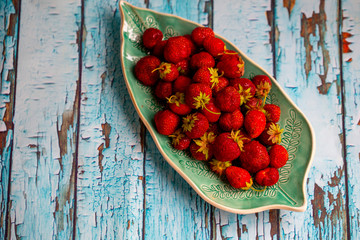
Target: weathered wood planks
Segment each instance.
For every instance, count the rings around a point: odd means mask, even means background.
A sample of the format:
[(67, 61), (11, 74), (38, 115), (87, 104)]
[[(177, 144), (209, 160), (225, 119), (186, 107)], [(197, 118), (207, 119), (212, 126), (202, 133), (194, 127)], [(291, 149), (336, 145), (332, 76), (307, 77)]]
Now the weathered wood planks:
[(14, 100), (15, 91), (16, 69), (17, 50), (19, 21), (19, 6), (18, 2), (6, 1), (0, 1), (0, 21), (2, 24), (0, 27), (0, 51), (2, 54), (0, 58), (1, 85), (0, 102), (1, 100), (0, 111), (0, 158), (0, 200), (0, 239), (4, 239), (6, 232), (6, 225), (9, 223), (8, 218), (9, 217), (8, 213), (9, 175), (10, 173), (12, 145), (13, 139), (13, 122)]
[[(210, 239), (212, 232), (212, 220), (211, 216), (213, 208), (198, 196), (194, 190), (182, 178), (179, 174), (175, 172), (167, 162), (161, 156), (149, 134), (147, 134), (146, 145), (145, 179), (146, 183), (145, 188), (145, 196), (144, 233), (145, 239)], [(210, 2), (206, 1), (182, 1), (178, 0), (169, 2), (165, 1), (149, 0), (149, 8), (160, 12), (174, 14), (205, 25), (208, 24), (208, 13), (206, 12), (209, 6)]]
[[(80, 128), (77, 193), (76, 228), (76, 239), (139, 239), (143, 236), (144, 186), (143, 165), (144, 157), (141, 144), (141, 131), (139, 119), (133, 106), (121, 75), (120, 52), (120, 15), (117, 1), (94, 1), (85, 1), (84, 8), (82, 82), (81, 87)], [(143, 1), (130, 1), (130, 3), (145, 7)]]
[(340, 33), (342, 37), (341, 47), (342, 53), (342, 63), (343, 69), (342, 73), (343, 81), (342, 91), (343, 97), (344, 130), (343, 135), (345, 138), (345, 156), (347, 167), (348, 201), (349, 219), (348, 228), (351, 239), (360, 239), (360, 206), (359, 202), (360, 196), (360, 187), (359, 183), (360, 177), (358, 169), (360, 169), (360, 109), (359, 107), (360, 101), (360, 21), (359, 15), (360, 9), (360, 2), (353, 0), (344, 0), (342, 3), (342, 28)]
[(22, 1), (21, 9), (26, 9), (21, 14), (17, 72), (16, 95), (16, 107), (14, 117), (14, 144), (12, 156), (11, 183), (9, 206), (10, 225), (8, 231), (11, 238), (46, 239), (68, 239), (72, 237), (74, 201), (75, 155), (77, 132), (78, 96), (77, 91), (79, 77), (78, 64), (79, 57), (77, 40), (80, 23), (80, 1), (70, 0), (58, 2), (43, 1)]
[[(272, 34), (271, 30), (272, 22), (272, 16), (271, 1), (265, 0), (260, 0), (248, 2), (238, 1), (214, 1), (214, 12), (213, 17), (214, 31), (232, 42), (241, 50), (271, 74), (273, 73)], [(276, 239), (278, 234), (277, 230), (278, 226), (277, 218), (270, 218), (269, 212), (273, 215), (277, 215), (277, 210), (261, 212), (257, 214), (241, 215), (232, 214), (215, 208), (216, 239), (236, 238), (247, 239), (253, 239), (263, 237), (267, 239), (273, 238)]]
[(346, 198), (342, 141), (341, 135), (343, 131), (341, 112), (341, 91), (339, 91), (341, 83), (340, 72), (339, 42), (338, 1), (320, 1), (294, 1), (290, 5), (283, 1), (275, 1), (275, 26), (278, 30), (278, 36), (275, 40), (276, 75), (280, 84), (309, 119), (315, 131), (317, 149), (311, 170), (307, 181), (308, 207), (305, 213), (298, 213), (286, 211), (280, 211), (280, 239), (287, 239), (333, 239), (346, 239), (347, 233), (346, 224)]

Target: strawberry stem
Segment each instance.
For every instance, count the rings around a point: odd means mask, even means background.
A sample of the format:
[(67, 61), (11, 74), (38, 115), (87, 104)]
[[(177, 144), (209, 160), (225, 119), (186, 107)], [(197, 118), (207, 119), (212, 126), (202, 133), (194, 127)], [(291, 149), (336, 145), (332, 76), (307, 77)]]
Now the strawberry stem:
[(152, 70), (151, 74), (152, 73), (158, 70), (164, 70), (164, 67), (159, 67), (157, 68), (156, 68), (153, 70)]
[(218, 112), (214, 112), (208, 109), (204, 103), (203, 107), (209, 112), (213, 114), (219, 115), (222, 113)]
[(251, 189), (257, 192), (262, 192), (266, 190), (266, 185), (264, 188), (259, 190), (260, 189), (256, 189), (252, 187), (250, 187)]

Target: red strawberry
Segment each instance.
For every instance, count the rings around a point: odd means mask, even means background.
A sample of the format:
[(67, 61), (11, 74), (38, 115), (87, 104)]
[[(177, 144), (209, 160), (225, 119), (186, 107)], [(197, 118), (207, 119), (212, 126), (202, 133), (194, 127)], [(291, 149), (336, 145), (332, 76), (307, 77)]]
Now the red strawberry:
[(206, 108), (201, 109), (200, 112), (207, 118), (209, 122), (217, 122), (219, 120), (220, 116), (221, 113), (219, 108), (217, 108), (215, 104), (214, 105), (212, 98), (207, 105), (206, 103)]
[(169, 82), (159, 81), (156, 86), (155, 89), (155, 95), (160, 99), (165, 99), (172, 95), (172, 84)]
[(188, 75), (190, 71), (190, 64), (189, 59), (185, 59), (185, 60), (180, 61), (174, 66), (176, 66), (178, 70), (180, 75)]
[(236, 130), (240, 129), (243, 125), (244, 118), (240, 110), (238, 110), (238, 109), (231, 113), (225, 113), (221, 114), (219, 121), (219, 124), (222, 130), (229, 132), (232, 130)]
[(188, 137), (192, 139), (199, 138), (204, 135), (204, 133), (208, 130), (209, 126), (209, 123), (207, 119), (203, 114), (196, 112), (197, 113), (190, 114), (185, 117), (183, 117), (183, 123), (182, 125), (183, 131)]
[(226, 169), (232, 165), (233, 164), (229, 161), (223, 162), (224, 161), (219, 161), (215, 159), (211, 159), (209, 163), (210, 163), (210, 169), (214, 172), (220, 176), (222, 176), (225, 172)]
[(224, 89), (229, 85), (229, 82), (227, 78), (223, 77), (218, 77), (218, 83), (216, 84), (215, 85), (212, 89), (213, 93), (213, 95), (215, 95)]
[(179, 76), (173, 83), (173, 91), (176, 92), (185, 92), (185, 91), (190, 84), (192, 80), (188, 77), (184, 76)]
[(169, 110), (163, 110), (158, 112), (157, 112), (154, 117), (154, 119), (157, 130), (160, 134), (167, 135), (173, 134), (177, 128), (180, 122), (180, 117), (174, 113)]
[(244, 126), (247, 132), (251, 138), (256, 138), (264, 131), (266, 123), (266, 118), (264, 113), (260, 111), (256, 110), (250, 110), (245, 116), (244, 122)]
[(175, 113), (179, 115), (186, 115), (190, 113), (192, 109), (186, 104), (185, 103), (184, 93), (178, 92), (168, 98), (168, 104), (170, 109)]
[[(233, 55), (235, 56), (227, 57), (223, 56), (216, 66), (219, 70), (220, 74), (221, 73), (223, 72), (224, 76), (228, 78), (237, 78), (241, 77), (244, 73), (244, 63), (242, 59), (239, 55)], [(229, 56), (231, 55), (226, 55)]]
[(175, 36), (177, 37), (173, 37), (169, 38), (164, 48), (164, 57), (166, 61), (176, 64), (176, 63), (189, 57), (191, 52), (188, 39), (182, 36)]
[(206, 84), (212, 88), (214, 88), (219, 82), (218, 68), (217, 70), (216, 68), (200, 67), (195, 73), (193, 77), (193, 81), (195, 82), (202, 83)]
[(184, 150), (188, 148), (190, 146), (191, 140), (191, 139), (186, 136), (182, 131), (182, 129), (178, 129), (172, 134), (168, 136), (172, 138), (172, 146), (176, 149), (180, 150)]
[(218, 55), (223, 53), (225, 49), (225, 45), (223, 41), (221, 39), (214, 37), (206, 37), (203, 42), (203, 45), (206, 51), (210, 53), (213, 57), (217, 57)]
[(197, 69), (201, 67), (214, 67), (215, 65), (215, 60), (209, 53), (205, 52), (200, 52), (198, 53), (193, 55), (190, 60), (190, 67), (193, 69)]
[(257, 141), (252, 141), (244, 145), (243, 150), (243, 151), (240, 156), (241, 166), (242, 167), (247, 170), (251, 173), (255, 173), (265, 168), (269, 165), (270, 161), (270, 160), (266, 147), (261, 144)]
[(158, 58), (154, 56), (149, 55), (142, 58), (136, 63), (135, 68), (135, 75), (137, 79), (145, 85), (148, 86), (153, 86), (157, 82), (159, 78), (159, 73), (156, 71), (152, 71), (155, 69), (159, 66), (161, 62)]
[(165, 46), (167, 42), (167, 40), (163, 40), (159, 42), (158, 42), (153, 49), (152, 48), (151, 54), (159, 58), (162, 58), (163, 56)]
[(284, 166), (287, 162), (289, 157), (289, 155), (287, 151), (283, 146), (279, 145), (273, 145), (269, 151), (270, 162), (270, 166), (276, 168), (280, 168)]
[(259, 137), (259, 141), (263, 144), (269, 146), (276, 145), (274, 144), (279, 144), (281, 141), (281, 135), (283, 131), (278, 124), (271, 122), (267, 122), (264, 130)]
[(216, 94), (216, 104), (219, 108), (221, 111), (228, 112), (232, 112), (239, 108), (240, 106), (240, 95), (236, 90), (234, 87), (228, 86), (225, 88), (220, 92)]
[(212, 132), (216, 135), (219, 135), (220, 134), (220, 130), (217, 124), (215, 123), (209, 123), (209, 127), (208, 132)]
[(234, 166), (230, 166), (232, 167), (228, 167), (225, 172), (226, 174), (226, 176), (229, 182), (232, 187), (244, 190), (246, 190), (250, 189), (253, 183), (253, 181), (249, 172), (242, 168)]
[(255, 95), (256, 89), (255, 85), (252, 82), (252, 81), (246, 78), (236, 78), (232, 80), (231, 81), (230, 85), (232, 86), (239, 92), (241, 100), (241, 105), (245, 103), (251, 99)]
[(194, 84), (190, 84), (186, 90), (185, 95), (185, 100), (186, 104), (187, 104), (194, 109), (201, 109), (206, 108), (206, 106), (210, 101), (212, 97), (212, 92), (210, 87), (205, 84), (199, 83), (192, 83)]
[(197, 27), (194, 29), (193, 30), (191, 34), (191, 37), (195, 44), (200, 47), (203, 45), (203, 42), (206, 37), (215, 37), (215, 35), (212, 29), (207, 27)]
[(231, 133), (227, 132), (222, 133), (216, 137), (214, 144), (214, 154), (216, 159), (220, 161), (232, 161), (240, 156), (241, 151), (243, 147), (242, 137), (240, 133), (240, 131), (232, 131)]
[(264, 108), (265, 112), (265, 114), (267, 121), (271, 122), (275, 122), (275, 123), (279, 121), (281, 113), (281, 111), (280, 107), (274, 104), (265, 104)]
[(244, 111), (245, 113), (249, 111), (250, 110), (257, 110), (262, 111), (263, 109), (262, 105), (263, 101), (261, 99), (254, 97), (252, 98), (245, 103), (246, 104), (242, 106), (243, 113)]
[(151, 49), (155, 47), (155, 45), (159, 43), (162, 40), (163, 36), (162, 32), (158, 29), (153, 28), (150, 28), (146, 29), (142, 37), (143, 44), (147, 49)]
[(188, 34), (183, 36), (185, 37), (185, 38), (189, 40), (189, 45), (191, 52), (190, 56), (191, 55), (192, 55), (196, 53), (197, 49), (197, 47), (196, 47), (194, 42), (192, 41), (191, 37), (192, 36)]
[(256, 87), (256, 96), (262, 98), (267, 96), (271, 89), (272, 85), (271, 81), (268, 76), (264, 75), (255, 75), (257, 76), (253, 77), (252, 81)]
[(154, 71), (158, 70), (160, 78), (164, 81), (171, 82), (175, 80), (179, 75), (178, 69), (177, 68), (174, 64), (170, 63), (162, 62), (159, 67), (153, 70)]
[(213, 147), (212, 145), (216, 137), (212, 132), (207, 132), (199, 139), (194, 139), (192, 143), (190, 145), (190, 151), (193, 157), (198, 160), (203, 161), (208, 161), (213, 155)]
[(255, 177), (255, 181), (260, 185), (265, 186), (270, 186), (274, 185), (278, 182), (279, 178), (279, 173), (277, 169), (275, 168), (266, 168), (256, 173)]

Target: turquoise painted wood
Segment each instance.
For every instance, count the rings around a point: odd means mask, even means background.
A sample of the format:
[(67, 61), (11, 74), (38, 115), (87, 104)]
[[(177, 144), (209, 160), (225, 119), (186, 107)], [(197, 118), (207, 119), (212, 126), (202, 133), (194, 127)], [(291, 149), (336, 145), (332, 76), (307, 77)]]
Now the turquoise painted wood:
[[(196, 193), (171, 167), (165, 160), (157, 149), (151, 137), (147, 133), (146, 144), (145, 181), (145, 223), (144, 233), (145, 239), (209, 239), (212, 235), (211, 216), (213, 208), (199, 197)], [(149, 8), (161, 12), (174, 14), (205, 25), (209, 24), (209, 13), (205, 11), (209, 8), (210, 1), (184, 1), (180, 0), (168, 2), (164, 1), (153, 0), (149, 2)]]
[(345, 119), (344, 123), (345, 129), (344, 133), (345, 135), (345, 148), (347, 169), (349, 205), (349, 217), (350, 235), (351, 239), (360, 239), (360, 206), (359, 202), (360, 196), (360, 188), (359, 183), (360, 177), (357, 171), (360, 167), (360, 111), (359, 107), (360, 101), (360, 30), (359, 26), (360, 22), (359, 14), (360, 10), (360, 2), (356, 2), (345, 0), (342, 4), (343, 8), (342, 25), (341, 31), (342, 35), (342, 55), (343, 77), (343, 91), (344, 115)]
[[(272, 75), (273, 69), (273, 59), (271, 39), (271, 24), (268, 20), (271, 15), (271, 1), (266, 0), (248, 1), (244, 2), (234, 0), (228, 1), (214, 0), (213, 25), (214, 31), (235, 44), (242, 51)], [(237, 238), (246, 239), (253, 239), (267, 236), (266, 239), (278, 237), (273, 233), (277, 226), (277, 222), (269, 222), (269, 211), (265, 211), (257, 214), (242, 215), (238, 215), (215, 209), (215, 230), (217, 239)], [(276, 214), (277, 210), (272, 211)]]
[(341, 113), (341, 91), (339, 91), (341, 83), (340, 69), (341, 65), (339, 53), (339, 42), (338, 1), (328, 1), (320, 0), (310, 2), (298, 1), (292, 6), (284, 5), (282, 1), (275, 1), (275, 26), (278, 30), (278, 37), (275, 42), (276, 72), (278, 81), (309, 119), (315, 130), (317, 150), (307, 183), (307, 187), (309, 203), (305, 213), (299, 213), (284, 211), (280, 211), (280, 239), (291, 239), (295, 238), (302, 239), (346, 239), (347, 234), (346, 223), (346, 197), (342, 137), (343, 129)]
[[(76, 221), (76, 239), (136, 239), (141, 238), (143, 230), (144, 194), (144, 178), (143, 174), (144, 156), (141, 144), (141, 125), (126, 89), (121, 73), (119, 53), (120, 49), (120, 17), (117, 1), (94, 1), (85, 1), (84, 8), (84, 19), (82, 49), (83, 49), (82, 64), (80, 123), (80, 132), (78, 160), (77, 202)], [(133, 1), (134, 4), (144, 7), (143, 1)]]
[(21, 12), (18, 57), (14, 121), (14, 144), (12, 155), (11, 182), (9, 205), (9, 227), (8, 232), (11, 239), (23, 238), (28, 239), (68, 239), (72, 237), (74, 204), (75, 156), (77, 133), (78, 96), (77, 91), (79, 76), (78, 65), (79, 57), (77, 40), (81, 17), (81, 1), (73, 0), (57, 2), (41, 0), (42, 1), (21, 1), (21, 8), (26, 10)]
[(0, 115), (0, 166), (0, 200), (0, 239), (5, 239), (6, 227), (8, 215), (8, 193), (11, 155), (13, 138), (13, 112), (15, 87), (16, 73), (17, 45), (18, 40), (19, 4), (8, 1), (0, 1), (0, 21), (2, 25), (0, 27), (0, 51), (2, 54), (0, 58), (1, 85), (0, 100), (1, 98)]
[(304, 213), (274, 210), (248, 215), (236, 215), (216, 209), (201, 199), (180, 176), (164, 161), (151, 138), (146, 132), (132, 105), (122, 77), (119, 57), (120, 41), (119, 37), (120, 17), (117, 0), (95, 1), (67, 0), (61, 1), (39, 0), (25, 1), (0, 1), (1, 94), (0, 115), (0, 197), (0, 239), (257, 239), (360, 239), (360, 191), (358, 170), (360, 166), (360, 111), (359, 107), (360, 41), (360, 5), (357, 0), (302, 0), (258, 0), (254, 1), (216, 0), (181, 1), (177, 0), (129, 0), (134, 5), (177, 15), (211, 27), (218, 33), (231, 41), (274, 76), (311, 121), (316, 133), (317, 150), (307, 183), (308, 207)]

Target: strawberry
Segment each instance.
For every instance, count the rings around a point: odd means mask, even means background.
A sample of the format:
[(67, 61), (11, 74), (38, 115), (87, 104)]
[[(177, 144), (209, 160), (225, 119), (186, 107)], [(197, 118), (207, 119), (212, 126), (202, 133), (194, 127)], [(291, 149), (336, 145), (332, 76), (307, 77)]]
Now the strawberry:
[(194, 29), (193, 30), (191, 34), (191, 37), (193, 41), (197, 46), (201, 47), (203, 44), (204, 39), (207, 37), (215, 37), (215, 35), (212, 29), (207, 27), (197, 27)]
[(217, 124), (215, 123), (213, 123), (209, 122), (209, 127), (208, 132), (213, 132), (215, 135), (219, 135), (220, 134), (220, 130)]
[(215, 60), (209, 53), (205, 52), (199, 52), (199, 53), (192, 55), (190, 61), (190, 67), (193, 69), (197, 69), (201, 67), (214, 67), (215, 65)]
[(276, 145), (274, 144), (279, 144), (281, 141), (281, 135), (283, 131), (278, 124), (271, 122), (267, 122), (264, 130), (259, 137), (259, 141), (263, 144), (269, 146)]
[(211, 159), (209, 163), (210, 163), (210, 169), (214, 172), (220, 176), (222, 176), (225, 172), (226, 169), (232, 165), (233, 164), (229, 161), (223, 162), (224, 161), (219, 161), (215, 159)]
[(260, 185), (265, 186), (270, 186), (274, 185), (278, 182), (279, 178), (279, 173), (277, 169), (275, 168), (266, 168), (256, 173), (255, 177), (255, 181)]
[(185, 102), (194, 109), (197, 109), (202, 108), (200, 109), (206, 108), (206, 106), (210, 101), (212, 97), (212, 92), (210, 87), (205, 84), (199, 83), (194, 83), (189, 85), (185, 92)]
[(159, 66), (161, 62), (158, 58), (154, 56), (149, 55), (142, 58), (136, 63), (135, 68), (135, 75), (137, 79), (145, 85), (147, 86), (151, 86), (155, 85), (159, 78), (159, 73), (156, 71), (152, 71), (155, 69)]
[(155, 95), (160, 99), (165, 99), (172, 95), (172, 84), (169, 82), (159, 81), (156, 86), (155, 89)]
[(251, 110), (245, 115), (244, 122), (244, 126), (247, 132), (251, 138), (256, 138), (264, 131), (266, 123), (266, 118), (264, 113), (260, 111), (256, 110)]
[(168, 98), (168, 105), (171, 110), (175, 113), (179, 115), (186, 115), (190, 113), (192, 109), (186, 104), (185, 103), (184, 93), (178, 92), (176, 92), (176, 93)]
[(172, 138), (172, 146), (176, 149), (180, 150), (184, 150), (188, 148), (190, 146), (191, 140), (191, 139), (186, 136), (182, 131), (182, 129), (178, 129), (172, 134), (168, 136)]
[(216, 104), (219, 108), (221, 111), (228, 112), (232, 112), (239, 108), (240, 106), (240, 95), (236, 90), (234, 87), (228, 86), (225, 88), (220, 92), (216, 94)]
[(201, 109), (200, 112), (207, 118), (209, 122), (217, 122), (219, 120), (220, 116), (221, 113), (219, 108), (217, 108), (212, 99), (211, 99), (207, 105), (206, 103), (206, 108)]
[(225, 48), (225, 44), (221, 39), (214, 37), (206, 37), (203, 42), (203, 45), (206, 51), (210, 53), (213, 57), (216, 57), (224, 52)]
[(227, 132), (222, 133), (216, 137), (214, 144), (214, 154), (216, 159), (220, 161), (232, 161), (240, 156), (241, 151), (243, 147), (242, 136), (239, 131), (232, 131), (231, 133)]
[(230, 166), (225, 171), (227, 179), (232, 187), (244, 190), (246, 190), (250, 189), (253, 183), (253, 181), (249, 172), (246, 170), (242, 168), (234, 166)]
[(266, 104), (264, 105), (265, 115), (268, 122), (275, 122), (275, 123), (279, 121), (281, 113), (281, 111), (280, 107), (274, 104)]
[(263, 111), (263, 109), (262, 105), (263, 101), (261, 99), (254, 97), (252, 98), (245, 103), (242, 107), (243, 112), (245, 112), (245, 113), (249, 111), (250, 110), (256, 110)]
[(178, 70), (180, 75), (188, 75), (190, 71), (190, 64), (189, 59), (185, 59), (185, 60), (180, 61), (174, 65), (177, 67), (177, 71)]
[(243, 125), (244, 118), (243, 115), (239, 109), (238, 109), (231, 113), (225, 113), (221, 114), (219, 121), (219, 125), (221, 129), (227, 132), (231, 131), (232, 130), (236, 130), (240, 129)]
[(287, 151), (283, 146), (279, 145), (273, 145), (269, 151), (270, 162), (270, 166), (276, 168), (280, 168), (284, 166), (287, 162), (289, 157), (289, 155)]
[(209, 126), (209, 123), (207, 119), (203, 114), (196, 112), (197, 113), (190, 114), (185, 117), (183, 117), (182, 124), (183, 131), (188, 137), (192, 139), (199, 138), (204, 135), (204, 133), (208, 130)]
[(244, 73), (244, 63), (242, 59), (239, 55), (234, 55), (230, 57), (227, 57), (223, 56), (216, 66), (219, 70), (220, 74), (221, 73), (223, 72), (224, 76), (228, 78), (237, 78), (241, 77)]
[(190, 145), (190, 151), (193, 157), (198, 160), (203, 161), (208, 161), (213, 155), (213, 149), (212, 145), (216, 137), (212, 132), (205, 132), (205, 134), (199, 139), (193, 139), (193, 141)]
[(154, 71), (159, 71), (159, 75), (162, 80), (164, 81), (171, 82), (175, 80), (179, 75), (179, 73), (177, 68), (174, 64), (170, 63), (162, 62), (159, 67), (153, 70)]
[(185, 37), (185, 38), (189, 40), (190, 41), (188, 41), (191, 52), (190, 56), (191, 55), (192, 55), (196, 53), (197, 52), (197, 48), (194, 42), (192, 41), (191, 37), (192, 36), (188, 34), (183, 36)]
[(163, 110), (158, 112), (157, 112), (154, 117), (154, 119), (157, 130), (160, 134), (167, 135), (173, 134), (177, 128), (180, 122), (180, 117), (174, 113), (169, 110)]
[(192, 80), (188, 77), (184, 76), (179, 76), (173, 83), (173, 91), (176, 92), (185, 92), (185, 91), (190, 84)]
[(240, 105), (244, 104), (245, 103), (251, 99), (255, 95), (256, 89), (255, 85), (252, 82), (252, 81), (246, 78), (234, 78), (236, 79), (232, 79), (230, 85), (232, 86), (239, 92), (240, 96), (240, 101), (241, 99)]
[(219, 82), (218, 68), (217, 70), (216, 68), (200, 67), (195, 73), (193, 77), (193, 81), (195, 82), (202, 83), (206, 84), (212, 88), (214, 88)]
[(269, 165), (270, 161), (269, 155), (265, 146), (264, 146), (257, 141), (254, 140), (250, 142), (243, 145), (243, 151), (240, 156), (241, 166), (242, 167), (247, 170), (251, 173), (255, 173), (265, 168)]
[(216, 84), (215, 85), (212, 89), (213, 93), (213, 95), (215, 95), (221, 91), (229, 85), (229, 82), (227, 78), (220, 76), (218, 78), (218, 83)]
[(176, 63), (189, 57), (191, 52), (188, 39), (182, 36), (175, 36), (177, 37), (173, 37), (169, 38), (164, 48), (164, 57), (166, 61), (176, 64)]
[(167, 42), (167, 40), (163, 40), (159, 42), (155, 45), (155, 47), (151, 50), (151, 54), (159, 58), (162, 58), (163, 56), (165, 46)]
[(155, 47), (155, 45), (156, 45), (161, 41), (163, 37), (163, 33), (158, 29), (153, 28), (149, 28), (145, 30), (142, 37), (143, 45), (146, 47), (144, 48), (151, 49)]
[(252, 81), (256, 87), (256, 96), (262, 98), (267, 96), (270, 91), (272, 84), (268, 76), (264, 75), (256, 75), (256, 76), (252, 78)]

